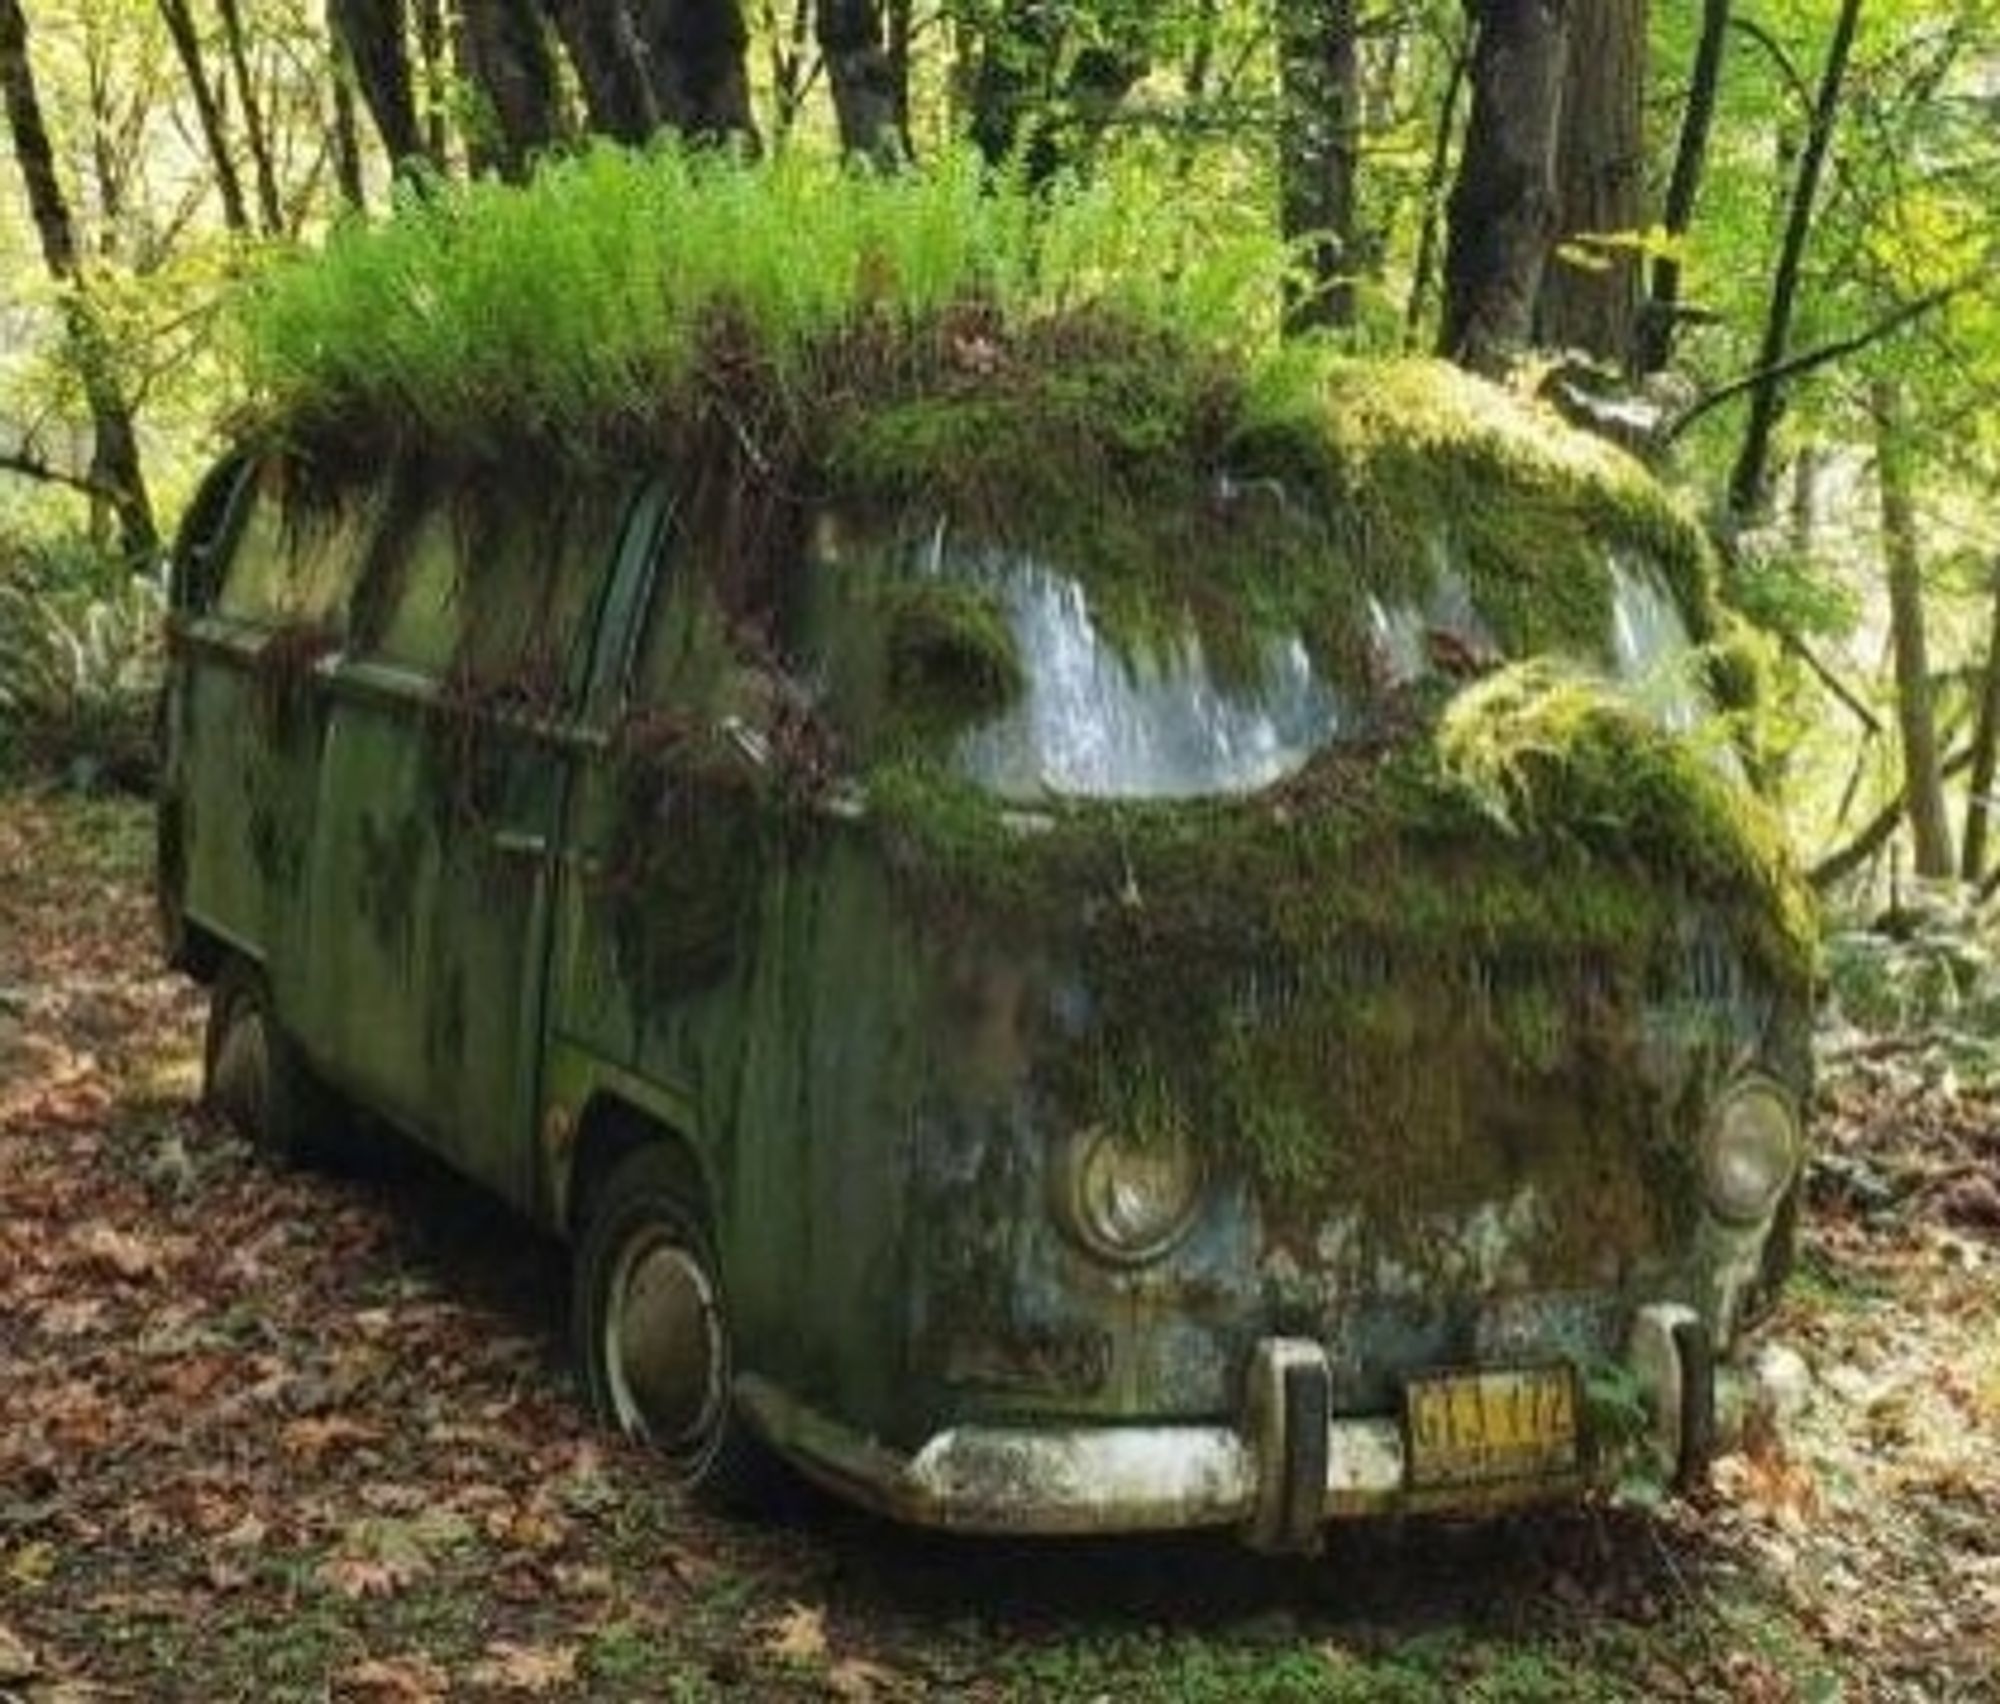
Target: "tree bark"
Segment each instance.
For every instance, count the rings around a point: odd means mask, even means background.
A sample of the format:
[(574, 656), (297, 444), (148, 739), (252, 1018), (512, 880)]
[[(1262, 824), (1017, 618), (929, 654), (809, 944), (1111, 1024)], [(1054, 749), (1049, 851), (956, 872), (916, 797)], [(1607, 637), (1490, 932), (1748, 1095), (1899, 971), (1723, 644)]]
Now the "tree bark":
[(243, 116), (244, 137), (253, 161), (260, 216), (265, 235), (282, 235), (285, 223), (265, 118), (251, 63), (238, 0), (218, 0), (224, 38)]
[(111, 348), (86, 290), (74, 221), (59, 179), (29, 55), (27, 22), (19, 0), (0, 0), (0, 85), (15, 156), (47, 268), (62, 289), (69, 358), (76, 368), (93, 424), (93, 455), (89, 478), (100, 489), (117, 494), (112, 498), (123, 554), (132, 564), (150, 563), (158, 553), (159, 537), (143, 473), (131, 411), (117, 378)]
[(1780, 369), (1787, 352), (1803, 262), (1814, 215), (1820, 181), (1842, 99), (1848, 61), (1859, 20), (1861, 0), (1842, 0), (1816, 99), (1812, 122), (1794, 182), (1756, 369), (1763, 376), (1752, 389), (1750, 413), (1742, 446), (1731, 476), (1727, 500), (1731, 518), (1745, 525), (1759, 513), (1766, 501), (1771, 443), (1782, 406), (1783, 386)]
[(217, 93), (207, 73), (197, 29), (187, 0), (158, 0), (158, 7), (179, 60), (195, 106), (197, 119), (222, 207), (225, 225), (231, 232), (246, 233), (251, 225)]
[(407, 41), (405, 0), (328, 0), (329, 27), (348, 55), (365, 104), (395, 171), (401, 174), (428, 155), (417, 118)]
[(576, 71), (591, 129), (627, 144), (641, 144), (659, 128), (659, 120), (629, 15), (617, 0), (546, 0), (548, 14)]
[(532, 0), (460, 0), (461, 45), (467, 77), (483, 98), (487, 122), (472, 151), (512, 181), (525, 180), (533, 158), (554, 143), (560, 130), (556, 75), (541, 17)]
[(651, 95), (662, 122), (690, 140), (705, 143), (739, 142), (754, 149), (757, 144), (746, 66), (748, 35), (740, 0), (640, 0), (634, 13), (638, 38), (643, 47)]
[(1960, 867), (1962, 878), (1977, 885), (1985, 878), (1988, 840), (1993, 811), (1993, 790), (2000, 763), (2000, 557), (1991, 566), (1993, 609), (1989, 622), (1988, 650), (1982, 673), (1979, 711), (1973, 740), (1966, 815)]
[(1457, 111), (1470, 71), (1470, 40), (1462, 40), (1453, 46), (1423, 185), (1419, 239), (1405, 311), (1405, 351), (1414, 353), (1420, 346), (1422, 326), (1432, 292), (1441, 208), (1449, 173), (1451, 142), (1457, 127)]
[(1640, 263), (1636, 248), (1594, 239), (1637, 232), (1644, 223), (1645, 109), (1649, 0), (1590, 0), (1572, 10), (1557, 156), (1557, 249), (1542, 282), (1536, 341), (1555, 349), (1581, 349), (1605, 364), (1625, 371), (1636, 366), (1636, 330), (1640, 290)]
[(1877, 461), (1883, 548), (1886, 562), (1906, 798), (1915, 851), (1915, 872), (1922, 877), (1948, 877), (1954, 868), (1940, 766), (1928, 655), (1921, 565), (1907, 437), (1907, 401), (1895, 380), (1877, 380), (1871, 392), (1877, 434)]
[[(1703, 0), (1703, 22), (1661, 222), (1670, 241), (1679, 239), (1690, 229), (1704, 173), (1718, 97), (1733, 0)], [(1661, 254), (1653, 263), (1650, 296), (1639, 321), (1638, 364), (1641, 374), (1662, 371), (1671, 361), (1680, 311), (1681, 264), (1676, 257)]]
[(1567, 55), (1569, 0), (1468, 0), (1479, 27), (1471, 68), (1473, 98), (1459, 174), (1450, 198), (1441, 353), (1475, 371), (1498, 373), (1528, 340), (1556, 216), (1555, 162)]
[(1354, 277), (1359, 259), (1355, 221), (1360, 112), (1357, 0), (1311, 0), (1279, 7), (1281, 106), (1279, 157), (1281, 228), (1287, 240), (1305, 242), (1312, 285), (1287, 303), (1287, 326), (1293, 330), (1352, 325), (1355, 307)]
[(352, 70), (338, 42), (329, 42), (330, 104), (329, 128), (336, 179), (342, 198), (351, 209), (363, 213), (367, 205), (360, 138), (353, 94)]
[(902, 129), (903, 95), (890, 54), (881, 0), (818, 0), (816, 23), (818, 45), (828, 70), (842, 151), (887, 164), (909, 157), (908, 140)]
[(426, 157), (440, 174), (446, 169), (448, 153), (448, 84), (456, 69), (450, 62), (451, 33), (447, 26), (443, 0), (415, 0), (415, 29), (418, 75), (416, 81)]

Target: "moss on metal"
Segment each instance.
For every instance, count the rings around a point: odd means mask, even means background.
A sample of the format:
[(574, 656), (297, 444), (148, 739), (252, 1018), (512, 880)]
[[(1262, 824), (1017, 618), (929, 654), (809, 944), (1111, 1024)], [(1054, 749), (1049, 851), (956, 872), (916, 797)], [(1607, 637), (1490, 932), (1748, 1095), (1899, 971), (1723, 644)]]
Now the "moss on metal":
[[(1808, 999), (1814, 951), (1810, 902), (1766, 813), (1695, 751), (1661, 737), (1609, 690), (1528, 664), (1468, 689), (1374, 748), (1329, 751), (1290, 783), (1253, 798), (1177, 805), (1057, 806), (1026, 835), (998, 802), (915, 764), (877, 772), (871, 790), (903, 879), (958, 930), (1064, 966), (1091, 992), (1092, 1019), (1073, 1037), (1050, 1034), (1034, 1052), (1055, 1062), (1044, 1083), (1055, 1121), (1145, 1133), (1165, 1106), (1214, 1152), (1244, 1161), (1268, 1201), (1305, 1224), (1333, 1206), (1360, 1207), (1385, 1238), (1409, 1231), (1411, 1218), (1503, 1199), (1523, 1177), (1625, 1220), (1616, 1246), (1666, 1246), (1668, 1203), (1687, 1203), (1688, 1129), (1638, 1066), (1643, 1012), (1682, 989), (1689, 924), (1706, 921), (1740, 954), (1747, 986), (1796, 1010)], [(1742, 1041), (1722, 1010), (1683, 1013), (1706, 1069), (1719, 1078)], [(1574, 1220), (1558, 1228), (1579, 1264), (1611, 1225)], [(1474, 1134), (1512, 1127), (1529, 1154)], [(1636, 1175), (1626, 1161), (1639, 1134), (1649, 1133)]]
[[(1560, 1228), (1577, 1245), (1664, 1245), (1688, 1161), (1687, 1110), (1638, 1068), (1642, 1014), (1677, 982), (1690, 921), (1711, 920), (1754, 984), (1788, 1011), (1805, 1006), (1814, 922), (1775, 825), (1699, 751), (1662, 735), (1610, 689), (1542, 661), (1393, 694), (1371, 744), (1327, 750), (1291, 781), (1250, 798), (1156, 805), (1052, 805), (1032, 835), (1003, 804), (945, 773), (938, 733), (1018, 692), (1021, 663), (992, 605), (927, 588), (884, 595), (892, 705), (864, 707), (887, 736), (850, 751), (903, 890), (950, 929), (1079, 977), (1094, 1007), (1088, 1022), (1040, 1037), (1038, 1087), (1056, 1124), (1107, 1122), (1136, 1133), (1177, 1121), (1247, 1165), (1267, 1197), (1301, 1213), (1343, 1202), (1379, 1221), (1504, 1198), (1509, 1179), (1567, 1171), (1593, 1211)], [(1370, 604), (1420, 609), (1448, 569), (1461, 575), (1505, 656), (1603, 660), (1620, 553), (1660, 572), (1698, 641), (1719, 633), (1710, 557), (1699, 529), (1635, 463), (1531, 405), (1435, 363), (1343, 361), (1321, 350), (1233, 348), (1129, 292), (1108, 295), (1046, 279), (1010, 295), (972, 265), (951, 289), (905, 289), (893, 268), (856, 262), (832, 298), (782, 325), (718, 274), (670, 314), (654, 357), (628, 349), (600, 392), (507, 387), (477, 324), (437, 323), (456, 299), (392, 289), (375, 317), (338, 323), (377, 340), (389, 363), (297, 360), (264, 395), (251, 434), (317, 466), (321, 489), (407, 459), (488, 487), (652, 474), (673, 488), (683, 560), (710, 588), (719, 616), (710, 639), (762, 660), (782, 644), (816, 517), (831, 510), (912, 542), (945, 515), (961, 537), (1042, 555), (1078, 577), (1104, 630), (1133, 649), (1194, 628), (1219, 668), (1255, 661), (1264, 634), (1298, 634), (1334, 680), (1365, 679)], [(628, 728), (617, 869), (627, 979), (664, 997), (712, 984), (755, 908), (745, 882), (793, 857), (837, 747), (781, 718), (766, 728), (781, 775), (751, 787), (709, 729)], [(426, 375), (480, 400), (477, 430), (455, 432), (451, 407), (404, 407), (392, 353), (417, 334), (396, 315), (420, 317)], [(1693, 1038), (1698, 1067), (1719, 1074), (1736, 1046), (1718, 1018)], [(1613, 1162), (1644, 1131), (1638, 1174)]]

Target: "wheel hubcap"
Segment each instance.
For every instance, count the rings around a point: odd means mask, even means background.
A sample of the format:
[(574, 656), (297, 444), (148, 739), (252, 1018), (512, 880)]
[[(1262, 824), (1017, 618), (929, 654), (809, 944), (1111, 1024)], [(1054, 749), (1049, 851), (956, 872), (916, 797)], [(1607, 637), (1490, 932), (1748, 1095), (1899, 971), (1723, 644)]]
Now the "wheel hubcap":
[(726, 1365), (717, 1299), (711, 1277), (691, 1251), (658, 1231), (629, 1242), (614, 1270), (604, 1329), (604, 1359), (614, 1411), (621, 1429), (691, 1466), (697, 1463), (716, 1431), (725, 1395)]

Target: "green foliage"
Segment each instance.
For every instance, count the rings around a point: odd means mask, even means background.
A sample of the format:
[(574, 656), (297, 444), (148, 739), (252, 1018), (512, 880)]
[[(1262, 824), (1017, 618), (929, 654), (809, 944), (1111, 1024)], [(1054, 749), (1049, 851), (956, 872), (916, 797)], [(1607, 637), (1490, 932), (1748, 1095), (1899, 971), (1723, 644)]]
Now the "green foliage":
[(14, 768), (88, 787), (104, 784), (141, 789), (150, 783), (154, 762), (153, 718), (161, 665), (162, 588), (150, 577), (108, 575), (97, 552), (81, 546), (48, 550), (14, 565), (8, 577), (0, 580), (0, 768)]
[[(330, 422), (394, 422), (407, 437), (462, 453), (528, 440), (586, 456), (620, 425), (645, 427), (686, 404), (718, 316), (738, 324), (784, 394), (846, 379), (814, 370), (835, 335), (862, 325), (906, 330), (974, 302), (1013, 317), (1102, 308), (1173, 329), (1199, 344), (1230, 341), (1269, 321), (1285, 259), (1276, 240), (1245, 237), (1217, 248), (1194, 238), (1168, 208), (1100, 186), (1076, 186), (1044, 199), (954, 153), (921, 172), (883, 176), (796, 153), (759, 166), (660, 146), (642, 156), (604, 147), (549, 166), (528, 187), (441, 184), (407, 194), (390, 224), (337, 230), (320, 257), (280, 267), (249, 295), (243, 361), (260, 416), (306, 432)], [(697, 400), (726, 408), (726, 385)]]

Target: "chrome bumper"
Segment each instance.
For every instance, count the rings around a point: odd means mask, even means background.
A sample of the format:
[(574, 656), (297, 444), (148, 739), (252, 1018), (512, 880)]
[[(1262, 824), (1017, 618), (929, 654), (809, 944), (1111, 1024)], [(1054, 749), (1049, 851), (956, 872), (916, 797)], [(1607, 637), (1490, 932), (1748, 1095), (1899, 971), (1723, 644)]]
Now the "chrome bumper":
[[(961, 1426), (938, 1433), (907, 1455), (867, 1440), (753, 1374), (736, 1384), (738, 1403), (754, 1427), (807, 1476), (836, 1493), (900, 1521), (969, 1533), (1058, 1535), (1236, 1526), (1249, 1546), (1272, 1552), (1312, 1551), (1328, 1520), (1387, 1513), (1481, 1513), (1576, 1495), (1588, 1482), (1583, 1470), (1513, 1482), (1422, 1489), (1410, 1486), (1404, 1428), (1391, 1417), (1333, 1417), (1325, 1351), (1311, 1340), (1273, 1338), (1257, 1345), (1241, 1425)], [(1629, 1361), (1654, 1421), (1650, 1442), (1665, 1472), (1684, 1482), (1704, 1470), (1712, 1440), (1716, 1374), (1692, 1310), (1661, 1307), (1642, 1309), (1632, 1328)]]

